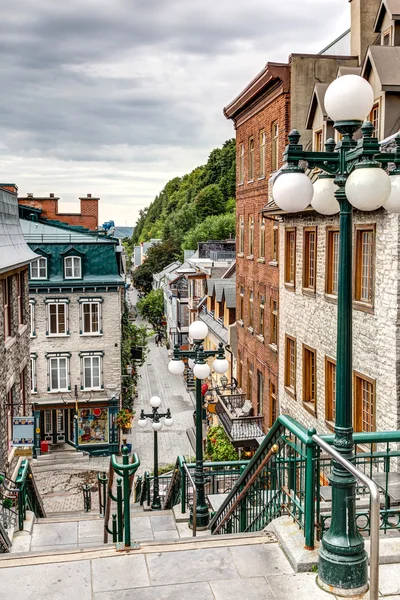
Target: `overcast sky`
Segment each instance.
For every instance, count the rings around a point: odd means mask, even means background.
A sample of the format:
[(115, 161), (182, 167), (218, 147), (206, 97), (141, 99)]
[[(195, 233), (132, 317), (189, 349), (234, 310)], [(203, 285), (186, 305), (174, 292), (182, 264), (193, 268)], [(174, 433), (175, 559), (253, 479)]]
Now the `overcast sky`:
[(222, 110), (263, 67), (267, 61), (286, 61), (291, 52), (317, 52), (349, 27), (349, 0), (62, 0), (16, 0), (12, 3), (1, 0), (2, 28), (0, 39), (0, 65), (2, 88), (0, 103), (0, 139), (1, 181), (18, 183), (20, 194), (46, 195), (51, 191), (60, 197), (62, 210), (79, 211), (78, 197), (89, 193), (100, 196), (100, 221), (114, 219), (118, 225), (134, 225), (139, 209), (149, 204), (170, 178), (187, 172), (206, 161), (210, 151), (234, 135), (232, 124), (223, 117)]

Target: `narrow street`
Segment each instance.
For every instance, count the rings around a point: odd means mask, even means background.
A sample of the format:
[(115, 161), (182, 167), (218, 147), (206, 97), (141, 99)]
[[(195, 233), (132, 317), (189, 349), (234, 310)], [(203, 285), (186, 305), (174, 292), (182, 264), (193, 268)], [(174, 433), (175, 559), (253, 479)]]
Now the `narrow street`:
[[(132, 444), (132, 448), (139, 456), (141, 463), (138, 473), (140, 474), (147, 470), (153, 471), (153, 430), (150, 421), (145, 429), (139, 428), (137, 424), (142, 408), (147, 413), (151, 412), (150, 399), (154, 394), (161, 398), (161, 404), (159, 412), (166, 412), (167, 408), (171, 408), (171, 414), (174, 420), (173, 426), (169, 428), (163, 426), (158, 435), (159, 459), (159, 467), (176, 462), (177, 455), (193, 456), (193, 452), (186, 434), (186, 430), (193, 425), (193, 415), (194, 407), (190, 396), (187, 391), (182, 376), (172, 376), (168, 370), (168, 352), (165, 346), (156, 347), (153, 335), (148, 342), (148, 352), (146, 363), (139, 369), (140, 377), (138, 387), (138, 397), (133, 405), (136, 411), (131, 434), (127, 436), (127, 442)], [(137, 290), (132, 290), (127, 293), (129, 303), (135, 305), (137, 301)], [(135, 323), (139, 325), (145, 323), (138, 317)]]

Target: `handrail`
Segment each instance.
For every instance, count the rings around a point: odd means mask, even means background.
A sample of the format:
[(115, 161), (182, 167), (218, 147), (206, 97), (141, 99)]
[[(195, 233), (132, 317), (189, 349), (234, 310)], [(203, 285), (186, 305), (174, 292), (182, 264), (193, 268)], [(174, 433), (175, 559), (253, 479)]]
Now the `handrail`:
[(380, 519), (380, 499), (378, 487), (376, 483), (346, 459), (325, 440), (316, 434), (311, 436), (313, 441), (329, 454), (334, 460), (340, 464), (350, 473), (368, 487), (371, 496), (370, 521), (370, 600), (378, 600), (379, 588), (379, 541)]
[(193, 514), (192, 523), (193, 537), (197, 536), (196, 535), (197, 525), (197, 514), (196, 516), (197, 508), (197, 491), (194, 480), (193, 479), (188, 468), (186, 463), (183, 463), (183, 467), (188, 477), (188, 478), (192, 485), (193, 491), (193, 509), (192, 516)]

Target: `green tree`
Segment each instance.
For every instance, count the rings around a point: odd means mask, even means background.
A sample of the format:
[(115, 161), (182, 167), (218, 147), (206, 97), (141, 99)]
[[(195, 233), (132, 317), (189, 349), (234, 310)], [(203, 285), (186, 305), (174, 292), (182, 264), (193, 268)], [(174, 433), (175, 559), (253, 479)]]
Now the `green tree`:
[(211, 216), (207, 218), (201, 223), (187, 233), (183, 239), (182, 246), (183, 249), (196, 249), (198, 242), (210, 240), (222, 240), (236, 237), (235, 236), (236, 226), (236, 218), (234, 213)]
[(199, 220), (204, 219), (211, 215), (217, 215), (224, 212), (226, 203), (223, 195), (218, 185), (216, 184), (210, 184), (201, 190), (195, 199), (196, 212)]
[(162, 290), (153, 290), (143, 298), (137, 302), (137, 308), (140, 314), (146, 319), (155, 327), (159, 326), (161, 321), (164, 314), (164, 296)]
[(132, 279), (134, 286), (138, 289), (148, 293), (151, 291), (153, 282), (153, 274), (161, 272), (167, 265), (175, 261), (180, 255), (180, 251), (176, 244), (173, 240), (169, 239), (161, 243), (156, 244), (148, 249), (146, 258), (143, 263), (134, 272)]
[[(146, 353), (148, 333), (146, 326), (139, 326), (129, 322), (129, 312), (126, 303), (122, 317), (122, 332), (121, 355), (122, 372), (121, 377), (123, 384), (121, 388), (122, 400), (122, 407), (132, 411), (133, 405), (133, 399), (136, 389), (139, 377), (139, 367), (143, 365), (146, 357)], [(132, 365), (131, 350), (142, 346), (143, 350), (142, 361), (137, 361)], [(132, 376), (127, 376), (126, 369), (127, 364), (133, 366)]]

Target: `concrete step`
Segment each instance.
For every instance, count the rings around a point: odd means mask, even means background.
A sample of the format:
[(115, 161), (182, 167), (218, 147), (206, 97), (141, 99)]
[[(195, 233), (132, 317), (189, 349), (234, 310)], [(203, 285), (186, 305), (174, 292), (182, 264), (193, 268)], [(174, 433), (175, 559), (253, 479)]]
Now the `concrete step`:
[(51, 462), (67, 462), (83, 460), (87, 462), (89, 461), (89, 455), (83, 452), (67, 451), (60, 451), (54, 453), (42, 454), (35, 460), (36, 464), (41, 464)]

